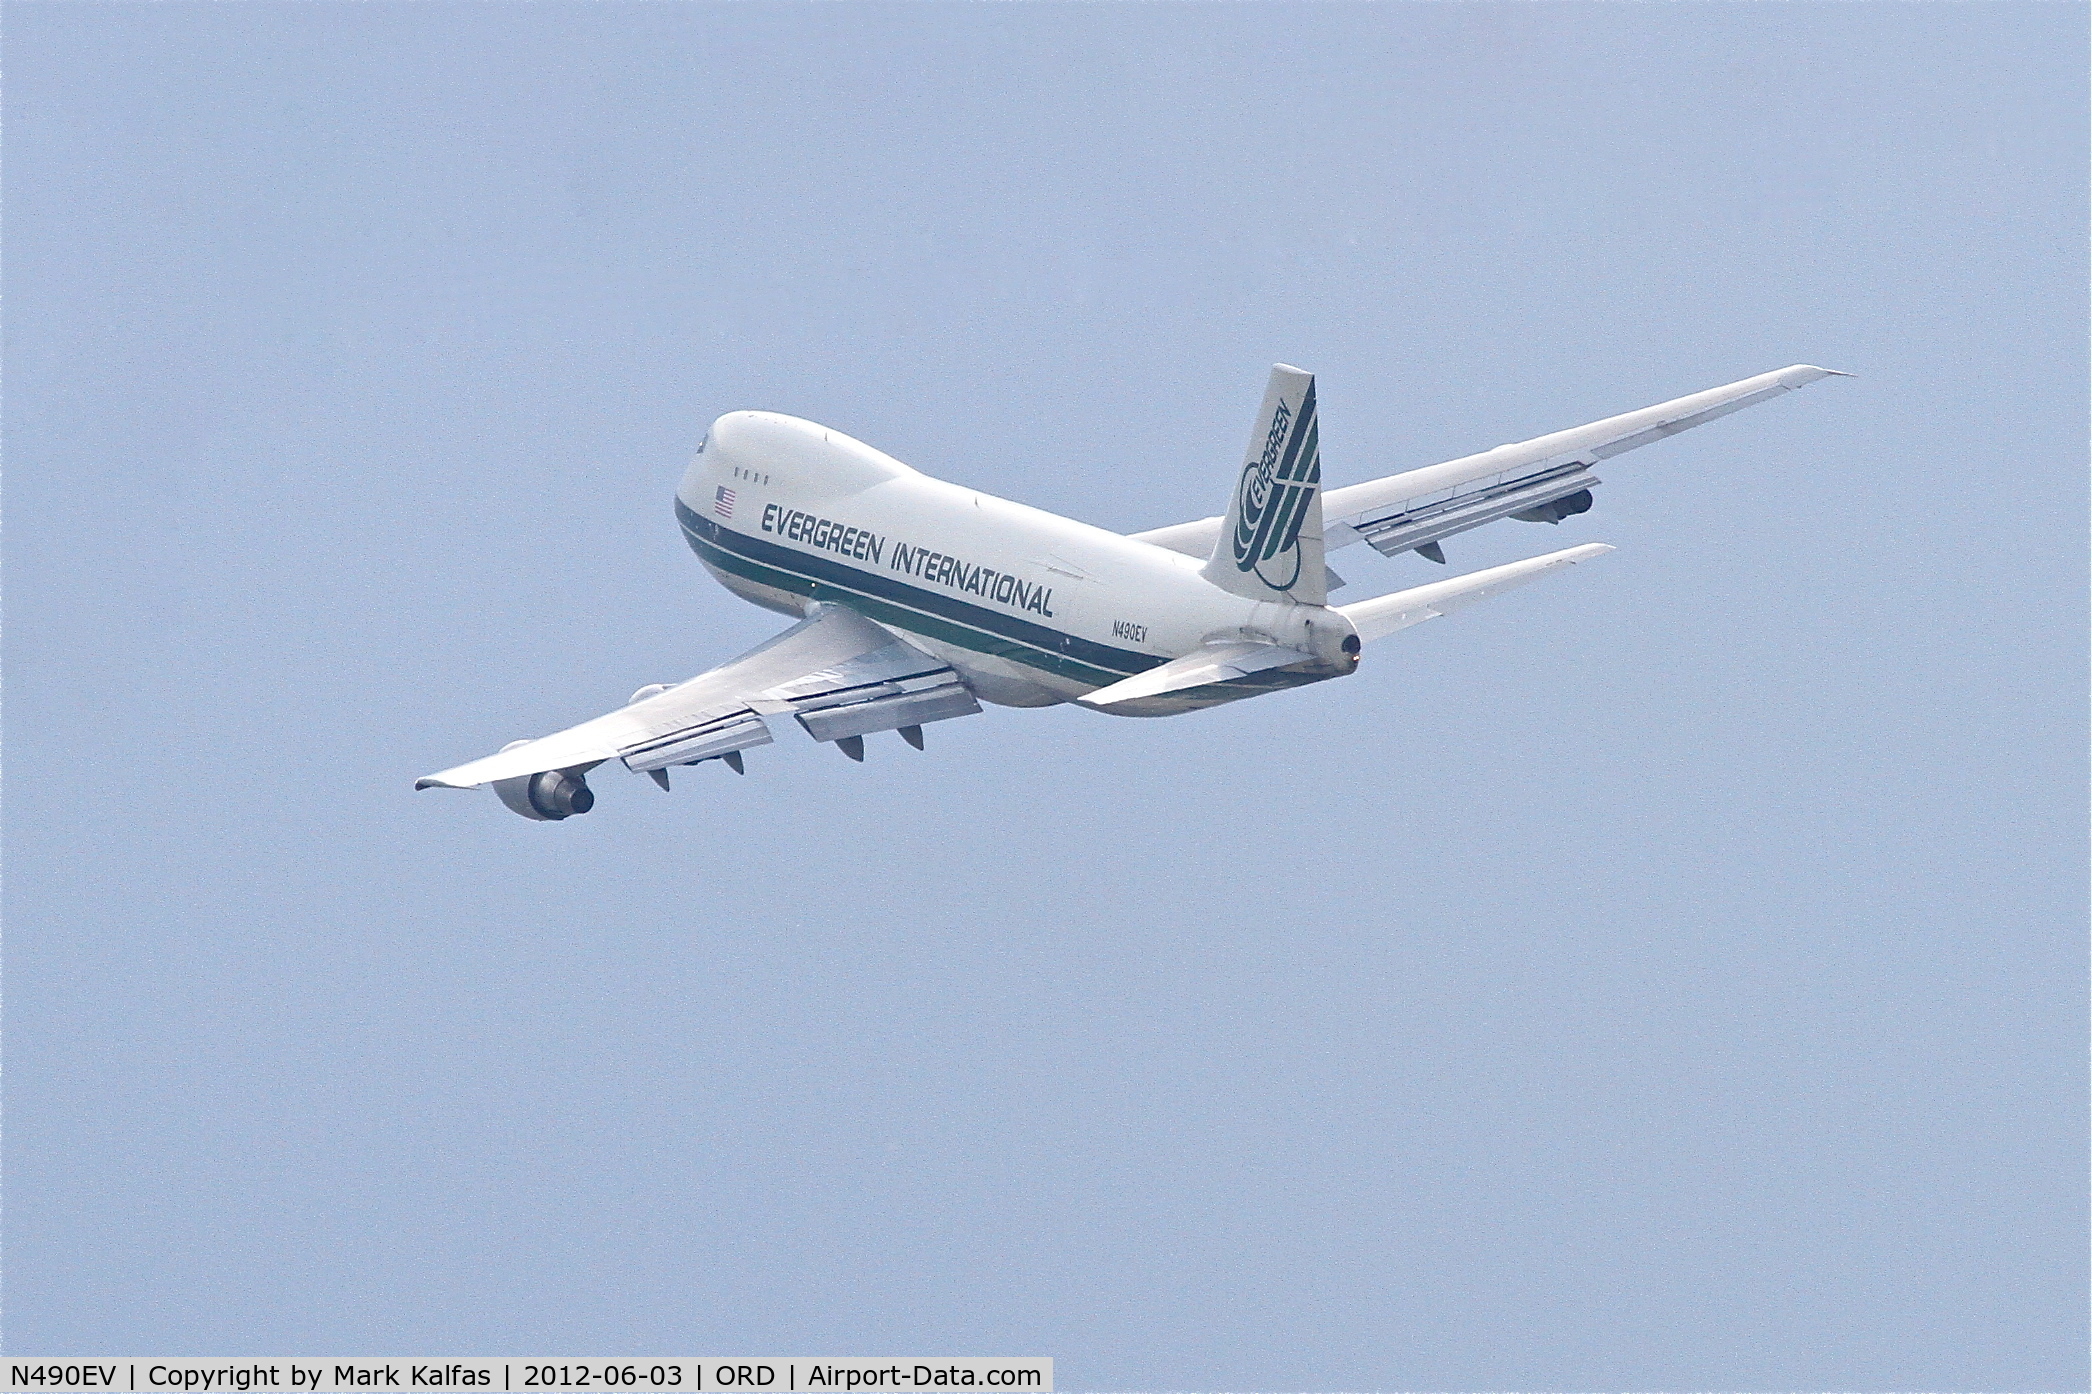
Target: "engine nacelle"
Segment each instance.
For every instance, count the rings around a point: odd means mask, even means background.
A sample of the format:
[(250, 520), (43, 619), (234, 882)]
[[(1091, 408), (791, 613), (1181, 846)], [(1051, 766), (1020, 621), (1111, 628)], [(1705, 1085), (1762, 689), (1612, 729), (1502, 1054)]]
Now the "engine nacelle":
[(1510, 517), (1523, 521), (1557, 523), (1568, 517), (1587, 512), (1593, 505), (1593, 494), (1586, 488), (1531, 508), (1512, 513)]
[(580, 770), (555, 770), (493, 782), (492, 787), (503, 804), (516, 813), (534, 821), (557, 821), (590, 811), (594, 804), (594, 797)]

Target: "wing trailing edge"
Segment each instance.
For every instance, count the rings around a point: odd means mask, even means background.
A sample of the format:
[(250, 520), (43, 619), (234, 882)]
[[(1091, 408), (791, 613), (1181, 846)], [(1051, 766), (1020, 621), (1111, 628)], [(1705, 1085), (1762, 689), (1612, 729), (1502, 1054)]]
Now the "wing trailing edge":
[[(1578, 496), (1599, 482), (1589, 470), (1603, 461), (1826, 378), (1852, 375), (1807, 364), (1798, 364), (1624, 414), (1473, 455), (1320, 493), (1319, 504), (1328, 521), (1322, 534), (1326, 551), (1365, 541), (1387, 554), (1422, 549), (1444, 538), (1507, 516), (1552, 522), (1577, 511)], [(1133, 539), (1205, 559), (1225, 540), (1223, 518), (1213, 517), (1132, 534)]]
[(915, 728), (927, 723), (978, 713), (982, 708), (954, 670), (868, 618), (839, 606), (823, 604), (798, 625), (718, 669), (644, 697), (621, 709), (541, 739), (513, 743), (502, 752), (416, 780), (416, 788), (468, 788), (554, 771), (582, 771), (615, 758), (640, 774), (715, 758), (731, 760), (738, 752), (774, 740), (765, 717), (790, 715), (817, 741), (842, 744), (874, 732)]

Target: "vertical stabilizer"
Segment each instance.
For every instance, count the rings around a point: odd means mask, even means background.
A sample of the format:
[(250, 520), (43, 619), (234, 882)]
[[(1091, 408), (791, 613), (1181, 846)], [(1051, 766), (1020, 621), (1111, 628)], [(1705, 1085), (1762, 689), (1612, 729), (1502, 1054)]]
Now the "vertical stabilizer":
[(1202, 573), (1207, 580), (1237, 595), (1259, 600), (1323, 606), (1327, 600), (1314, 377), (1298, 369), (1281, 364), (1274, 366), (1250, 445), (1215, 548)]

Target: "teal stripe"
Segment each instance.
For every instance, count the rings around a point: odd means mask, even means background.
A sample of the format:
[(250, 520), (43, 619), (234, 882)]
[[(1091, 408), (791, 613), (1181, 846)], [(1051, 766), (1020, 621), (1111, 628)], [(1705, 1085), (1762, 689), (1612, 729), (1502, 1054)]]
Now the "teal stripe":
[(1316, 402), (1315, 383), (1311, 380), (1296, 421), (1278, 478), (1284, 480), (1292, 480), (1304, 473), (1304, 445), (1316, 426)]
[(1164, 661), (1148, 654), (1092, 641), (999, 609), (984, 607), (936, 590), (921, 588), (883, 573), (864, 570), (828, 556), (787, 547), (728, 529), (690, 508), (679, 498), (676, 502), (677, 515), (687, 529), (713, 545), (748, 560), (852, 592), (883, 599), (906, 610), (943, 618), (964, 627), (984, 631), (1046, 654), (1072, 658), (1085, 665), (1123, 675), (1144, 671)]
[[(851, 586), (818, 579), (741, 556), (706, 539), (685, 521), (683, 527), (687, 542), (700, 557), (720, 569), (758, 583), (816, 599), (843, 603), (872, 619), (974, 651), (1102, 688), (1131, 674), (1108, 669), (1002, 635), (958, 624), (941, 617), (895, 604)], [(1157, 666), (1162, 660), (1143, 656), (1143, 668)], [(832, 569), (856, 575), (854, 567)]]

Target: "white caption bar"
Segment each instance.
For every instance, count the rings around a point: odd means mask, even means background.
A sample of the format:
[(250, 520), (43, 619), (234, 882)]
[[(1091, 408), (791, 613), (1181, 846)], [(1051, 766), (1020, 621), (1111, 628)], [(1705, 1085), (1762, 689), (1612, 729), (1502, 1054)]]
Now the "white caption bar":
[(447, 1390), (627, 1394), (852, 1394), (856, 1391), (970, 1390), (1052, 1394), (1054, 1361), (1046, 1357), (998, 1358), (653, 1358), (649, 1359), (503, 1358), (439, 1360), (305, 1357), (250, 1359), (188, 1357), (161, 1359), (122, 1358), (6, 1361), (7, 1391), (88, 1391), (121, 1394), (254, 1394), (258, 1391)]

